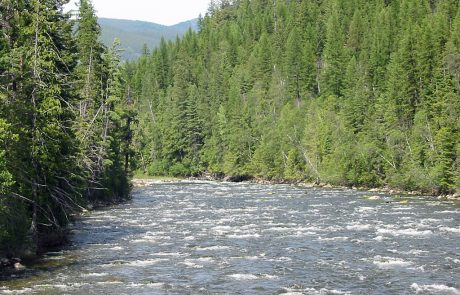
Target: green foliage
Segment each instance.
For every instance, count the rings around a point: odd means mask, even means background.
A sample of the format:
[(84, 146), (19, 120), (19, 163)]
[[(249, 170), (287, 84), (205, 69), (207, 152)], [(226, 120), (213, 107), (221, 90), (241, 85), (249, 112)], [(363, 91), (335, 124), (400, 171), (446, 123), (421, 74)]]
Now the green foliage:
[(130, 140), (130, 123), (136, 114), (125, 104), (125, 84), (122, 78), (119, 57), (97, 42), (100, 33), (91, 3), (85, 0), (80, 1), (80, 20), (74, 37), (74, 23), (68, 15), (62, 13), (64, 1), (2, 1), (0, 8), (2, 31), (0, 38), (0, 162), (0, 256), (20, 255), (35, 250), (49, 242), (49, 237), (61, 235), (72, 214), (90, 202), (112, 201), (127, 197), (130, 190), (129, 180)]
[(11, 255), (19, 254), (26, 249), (25, 249), (27, 241), (26, 237), (30, 224), (30, 220), (27, 218), (28, 214), (26, 206), (22, 203), (2, 198), (0, 200), (0, 257), (5, 257)]
[(188, 34), (174, 43), (163, 42), (150, 56), (144, 56), (131, 65), (134, 73), (128, 81), (133, 85), (139, 119), (134, 140), (137, 161), (152, 174), (194, 175), (207, 172), (239, 176), (251, 175), (275, 179), (298, 179), (354, 186), (390, 186), (433, 193), (446, 193), (458, 190), (460, 179), (459, 135), (460, 99), (460, 9), (458, 1), (341, 1), (335, 0), (313, 1), (272, 1), (247, 0), (216, 2), (200, 23), (200, 32)]

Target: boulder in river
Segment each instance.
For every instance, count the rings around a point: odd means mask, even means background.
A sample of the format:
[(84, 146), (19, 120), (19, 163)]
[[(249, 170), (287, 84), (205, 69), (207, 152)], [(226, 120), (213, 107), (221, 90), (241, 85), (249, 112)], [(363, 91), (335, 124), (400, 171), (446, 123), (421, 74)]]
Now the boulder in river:
[(19, 262), (15, 262), (17, 263), (14, 263), (14, 269), (19, 270), (24, 270), (26, 267)]

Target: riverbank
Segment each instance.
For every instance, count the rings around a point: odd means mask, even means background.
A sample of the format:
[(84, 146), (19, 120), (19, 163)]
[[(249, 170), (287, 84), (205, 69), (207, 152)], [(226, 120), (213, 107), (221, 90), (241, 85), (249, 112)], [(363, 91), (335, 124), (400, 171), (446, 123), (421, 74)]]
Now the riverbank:
[(424, 196), (431, 197), (437, 197), (438, 199), (453, 200), (460, 200), (460, 193), (446, 194), (428, 193), (420, 191), (407, 191), (395, 188), (387, 187), (389, 186), (381, 187), (367, 187), (345, 186), (335, 185), (328, 183), (316, 183), (308, 182), (300, 180), (270, 180), (263, 178), (252, 178), (249, 182), (260, 184), (288, 184), (301, 187), (312, 188), (331, 188), (350, 189), (360, 191), (366, 191), (370, 193), (382, 193), (392, 195)]
[(243, 176), (226, 176), (207, 173), (197, 177), (180, 178), (163, 176), (165, 177), (151, 177), (144, 175), (140, 178), (134, 178), (132, 182), (134, 187), (146, 187), (160, 183), (172, 183), (186, 181), (206, 181), (229, 182), (246, 182), (260, 184), (284, 184), (307, 188), (326, 188), (351, 189), (359, 191), (366, 191), (370, 193), (380, 193), (392, 195), (422, 196), (431, 197), (435, 197), (441, 200), (456, 200), (460, 201), (460, 193), (446, 194), (430, 193), (419, 191), (407, 191), (386, 186), (384, 187), (367, 187), (345, 186), (335, 185), (328, 183), (316, 183), (303, 180), (270, 179), (261, 177)]
[[(133, 199), (128, 203), (92, 212), (73, 225), (72, 247), (46, 254), (39, 262), (15, 277), (0, 283), (0, 294), (32, 293), (37, 294), (192, 294), (245, 294), (250, 293), (273, 294), (296, 293), (300, 294), (323, 293), (369, 294), (377, 292), (392, 294), (412, 294), (419, 290), (423, 293), (441, 293), (445, 290), (460, 290), (460, 285), (453, 278), (458, 276), (458, 258), (454, 249), (458, 248), (460, 205), (428, 198), (392, 198), (386, 195), (378, 195), (380, 199), (369, 198), (372, 194), (352, 190), (322, 189), (300, 189), (293, 186), (182, 180), (133, 190)], [(425, 286), (439, 286), (439, 292), (433, 291)]]
[(0, 279), (7, 277), (14, 276), (27, 270), (28, 266), (33, 264), (42, 257), (46, 253), (50, 251), (58, 251), (70, 244), (69, 243), (70, 230), (68, 226), (81, 216), (90, 212), (106, 208), (118, 204), (126, 202), (130, 198), (113, 201), (99, 201), (88, 204), (84, 208), (80, 206), (79, 210), (69, 215), (69, 224), (61, 229), (45, 233), (40, 233), (38, 238), (39, 242), (35, 246), (30, 239), (13, 255), (5, 257), (0, 256)]

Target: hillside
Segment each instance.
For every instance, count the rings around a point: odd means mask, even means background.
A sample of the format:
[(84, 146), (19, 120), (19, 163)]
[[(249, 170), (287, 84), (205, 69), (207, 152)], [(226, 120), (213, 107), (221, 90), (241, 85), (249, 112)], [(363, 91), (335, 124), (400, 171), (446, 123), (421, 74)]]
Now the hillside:
[(240, 179), (251, 176), (288, 181), (306, 180), (311, 182), (355, 186), (377, 187), (382, 186), (435, 193), (448, 193), (460, 189), (460, 8), (458, 1), (407, 0), (403, 1), (360, 0), (284, 1), (241, 0), (219, 2), (203, 20), (199, 32), (190, 32), (171, 46), (160, 46), (151, 56), (141, 59), (130, 72), (132, 92), (137, 96), (139, 121), (134, 140), (140, 170), (151, 175), (198, 175), (208, 173)]
[(150, 48), (154, 48), (159, 44), (162, 37), (168, 40), (176, 39), (176, 36), (181, 36), (190, 28), (197, 30), (197, 21), (196, 19), (183, 22), (170, 26), (166, 26), (150, 22), (127, 20), (103, 18), (99, 18), (98, 21), (102, 29), (101, 40), (106, 46), (110, 46), (115, 38), (119, 38), (125, 51), (122, 55), (122, 59), (127, 60), (137, 59), (141, 55), (144, 44), (146, 44)]

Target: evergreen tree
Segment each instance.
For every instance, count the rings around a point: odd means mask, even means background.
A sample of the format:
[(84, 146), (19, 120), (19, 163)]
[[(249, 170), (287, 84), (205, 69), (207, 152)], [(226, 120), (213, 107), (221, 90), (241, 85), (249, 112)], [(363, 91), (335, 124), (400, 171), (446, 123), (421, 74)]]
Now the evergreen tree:
[[(105, 85), (113, 92), (117, 85), (106, 82), (113, 74), (98, 76), (94, 73), (107, 66), (87, 47), (98, 34), (83, 34), (95, 28), (95, 18), (91, 14), (91, 5), (85, 1), (81, 1), (82, 14), (87, 21), (80, 29), (78, 40), (73, 37), (73, 23), (68, 15), (63, 13), (64, 1), (35, 0), (31, 1), (2, 1), (0, 8), (0, 25), (2, 29), (0, 40), (0, 183), (0, 255), (23, 255), (26, 251), (30, 253), (44, 245), (62, 242), (64, 227), (69, 221), (69, 216), (85, 205), (81, 197), (87, 185), (92, 166), (81, 165), (82, 155), (87, 155), (89, 143), (84, 141), (85, 128), (90, 126), (89, 111), (94, 107), (96, 99), (104, 99), (96, 94), (101, 89), (97, 84)], [(129, 192), (127, 168), (123, 175), (110, 171), (112, 181), (124, 182), (124, 187), (117, 187), (105, 182), (101, 189), (115, 191), (125, 197)], [(112, 138), (119, 139), (126, 135), (113, 133)], [(112, 140), (112, 146), (115, 151), (120, 143)], [(82, 53), (82, 60), (78, 60), (77, 49)], [(118, 91), (123, 91), (121, 84)]]
[(199, 33), (190, 33), (173, 43), (164, 43), (150, 56), (145, 56), (132, 65), (134, 76), (127, 81), (132, 85), (139, 116), (147, 124), (138, 124), (135, 140), (142, 149), (141, 166), (148, 162), (154, 174), (194, 175), (207, 172), (238, 176), (253, 175), (275, 179), (305, 179), (317, 182), (323, 181), (346, 185), (374, 186), (387, 185), (407, 189), (418, 189), (428, 192), (451, 192), (458, 188), (459, 178), (458, 139), (458, 102), (456, 98), (460, 89), (458, 1), (403, 1), (363, 0), (345, 1), (330, 0), (316, 1), (245, 1), (215, 2), (201, 22)]
[(347, 54), (345, 46), (345, 39), (341, 22), (338, 1), (331, 1), (330, 6), (330, 10), (326, 26), (325, 42), (322, 60), (323, 68), (321, 75), (322, 81), (321, 94), (328, 95), (332, 94), (338, 96), (342, 95), (343, 84), (345, 71), (345, 65), (347, 62)]

